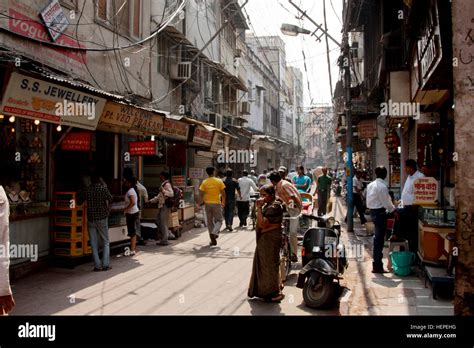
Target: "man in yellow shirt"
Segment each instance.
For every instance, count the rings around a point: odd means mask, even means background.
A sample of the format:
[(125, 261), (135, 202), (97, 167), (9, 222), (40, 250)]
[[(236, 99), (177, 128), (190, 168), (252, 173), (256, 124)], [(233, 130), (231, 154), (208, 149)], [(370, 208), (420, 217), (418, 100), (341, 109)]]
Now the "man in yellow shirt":
[(209, 177), (203, 181), (199, 188), (200, 192), (200, 205), (205, 204), (205, 210), (207, 218), (207, 225), (211, 241), (209, 245), (213, 246), (217, 245), (217, 241), (223, 220), (223, 215), (222, 210), (225, 206), (226, 195), (225, 192), (225, 185), (221, 179), (215, 177), (215, 167), (209, 167), (205, 169)]

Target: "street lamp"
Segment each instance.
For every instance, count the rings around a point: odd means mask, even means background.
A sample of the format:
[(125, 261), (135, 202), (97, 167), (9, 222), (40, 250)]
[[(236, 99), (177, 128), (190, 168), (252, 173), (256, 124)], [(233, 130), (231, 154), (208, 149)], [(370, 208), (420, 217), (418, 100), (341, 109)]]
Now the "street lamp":
[(289, 24), (282, 24), (280, 29), (283, 34), (289, 36), (296, 36), (299, 34), (311, 34), (311, 31), (307, 30), (308, 29), (301, 28), (295, 25)]
[(289, 0), (290, 4), (298, 10), (302, 16), (306, 18), (314, 24), (318, 29), (314, 32), (289, 24), (282, 24), (281, 29), (282, 33), (286, 35), (295, 36), (299, 34), (310, 34), (315, 37), (319, 41), (320, 37), (315, 35), (316, 31), (319, 30), (336, 44), (342, 50), (343, 54), (341, 64), (344, 69), (345, 101), (346, 123), (347, 121), (346, 145), (347, 159), (346, 163), (347, 189), (347, 231), (353, 232), (353, 183), (352, 179), (353, 175), (352, 150), (352, 140), (353, 136), (352, 131), (352, 113), (351, 88), (350, 59), (350, 51), (348, 34), (345, 30), (342, 44), (336, 40), (322, 27), (318, 24), (303, 10), (291, 0)]

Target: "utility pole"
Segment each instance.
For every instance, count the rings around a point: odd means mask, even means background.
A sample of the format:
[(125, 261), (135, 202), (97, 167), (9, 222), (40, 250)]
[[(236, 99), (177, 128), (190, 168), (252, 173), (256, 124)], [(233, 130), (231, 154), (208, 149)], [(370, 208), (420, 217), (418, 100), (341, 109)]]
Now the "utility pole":
[(346, 123), (347, 127), (346, 134), (346, 142), (347, 164), (346, 170), (347, 200), (347, 232), (353, 232), (353, 180), (352, 182), (353, 174), (352, 151), (353, 153), (352, 142), (353, 135), (352, 126), (352, 110), (351, 87), (350, 60), (350, 49), (348, 39), (348, 33), (344, 31), (343, 48), (343, 59), (342, 64), (344, 68), (345, 100)]
[[(342, 61), (340, 61), (341, 65), (344, 69), (345, 104), (344, 106), (345, 110), (347, 130), (346, 137), (346, 141), (347, 165), (346, 169), (347, 199), (347, 231), (353, 232), (353, 187), (352, 176), (353, 178), (352, 147), (352, 140), (353, 136), (352, 129), (352, 111), (351, 88), (351, 82), (350, 63), (351, 59), (350, 54), (349, 39), (347, 30), (343, 27), (344, 33), (342, 44), (333, 38), (322, 26), (318, 24), (303, 10), (291, 0), (288, 2), (301, 13), (301, 16), (307, 19), (316, 26), (317, 29), (313, 32), (290, 25), (282, 25), (282, 30), (290, 35), (306, 34), (310, 34), (319, 41), (324, 34), (342, 49)], [(317, 37), (316, 33), (319, 29), (323, 34)]]

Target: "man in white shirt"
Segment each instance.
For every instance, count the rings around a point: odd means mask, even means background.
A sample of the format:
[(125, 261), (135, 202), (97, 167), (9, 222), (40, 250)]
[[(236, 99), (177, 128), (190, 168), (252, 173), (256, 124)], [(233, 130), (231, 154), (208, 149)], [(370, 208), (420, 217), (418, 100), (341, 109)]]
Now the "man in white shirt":
[[(360, 173), (359, 171), (355, 171), (355, 173), (353, 177), (353, 206), (356, 208), (360, 218), (361, 225), (365, 225), (366, 221), (363, 201), (362, 198), (363, 185), (361, 180), (360, 177)], [(347, 215), (346, 217), (346, 223), (347, 221)]]
[(249, 177), (252, 181), (254, 181), (255, 184), (257, 184), (258, 180), (258, 178), (257, 178), (255, 170), (251, 170)]
[(251, 191), (258, 192), (258, 189), (255, 183), (252, 179), (248, 177), (248, 172), (244, 169), (242, 177), (238, 179), (238, 184), (240, 188), (240, 192), (237, 198), (237, 203), (238, 215), (240, 222), (239, 227), (243, 227), (247, 226), (247, 220), (250, 210), (250, 199)]
[(400, 216), (400, 221), (396, 224), (394, 236), (389, 240), (394, 241), (400, 238), (406, 238), (409, 243), (409, 250), (416, 253), (418, 249), (418, 206), (414, 205), (414, 184), (417, 179), (425, 176), (424, 174), (417, 170), (417, 162), (412, 159), (408, 159), (405, 163), (405, 169), (408, 175), (408, 176), (405, 182), (401, 196), (401, 201), (402, 209), (399, 210)]
[(10, 260), (9, 253), (10, 248), (9, 241), (9, 202), (3, 186), (0, 185), (0, 244), (5, 252), (6, 251), (5, 255), (0, 255), (0, 315), (7, 315), (13, 308), (15, 304), (10, 287), (9, 276), (9, 264)]
[(398, 213), (397, 213), (390, 197), (387, 185), (384, 181), (387, 175), (386, 167), (380, 166), (375, 169), (376, 180), (370, 183), (367, 188), (367, 206), (371, 212), (372, 221), (374, 222), (375, 228), (373, 251), (373, 273), (388, 273), (383, 267), (383, 250), (385, 239), (387, 219), (387, 215), (386, 212), (394, 213), (396, 218), (398, 218)]

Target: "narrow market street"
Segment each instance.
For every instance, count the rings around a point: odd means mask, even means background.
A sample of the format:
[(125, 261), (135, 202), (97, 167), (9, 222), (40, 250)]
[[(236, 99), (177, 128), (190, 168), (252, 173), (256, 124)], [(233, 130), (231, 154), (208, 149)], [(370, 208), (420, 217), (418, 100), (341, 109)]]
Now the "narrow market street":
[(206, 228), (193, 229), (168, 246), (157, 246), (150, 241), (146, 246), (139, 247), (139, 253), (133, 258), (114, 255), (111, 260), (112, 270), (105, 272), (92, 272), (92, 262), (80, 265), (73, 269), (51, 267), (44, 271), (15, 281), (12, 285), (17, 305), (11, 315), (338, 315), (337, 307), (331, 310), (312, 310), (304, 305), (301, 290), (295, 287), (297, 276), (301, 263), (296, 264), (284, 289), (285, 299), (279, 304), (270, 304), (247, 298), (247, 288), (250, 277), (255, 246), (255, 232), (249, 228), (234, 228), (233, 232), (222, 231), (217, 247), (210, 247), (208, 234)]

